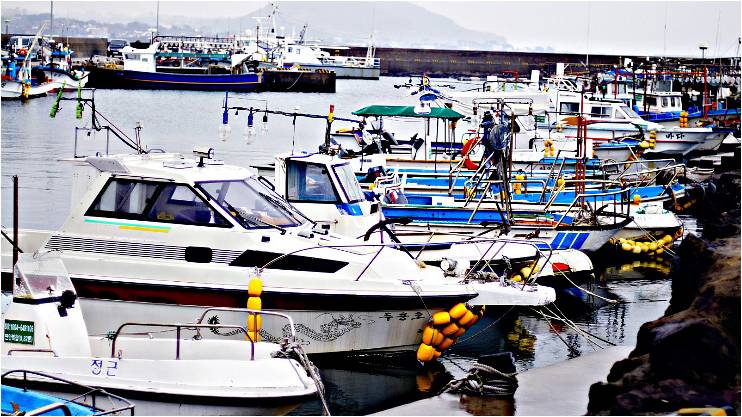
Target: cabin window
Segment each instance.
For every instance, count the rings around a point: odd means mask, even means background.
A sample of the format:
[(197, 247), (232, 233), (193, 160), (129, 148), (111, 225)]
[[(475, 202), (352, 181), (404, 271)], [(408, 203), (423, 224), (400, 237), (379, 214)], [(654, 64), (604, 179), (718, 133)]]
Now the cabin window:
[(160, 191), (150, 210), (147, 211), (146, 218), (151, 221), (159, 221), (193, 225), (215, 225), (224, 226), (229, 224), (221, 215), (213, 210), (205, 201), (195, 194), (191, 188), (184, 185), (168, 184), (162, 186)]
[(560, 113), (565, 114), (575, 114), (579, 113), (579, 104), (577, 103), (561, 103), (560, 109)]
[(614, 119), (620, 119), (618, 120), (626, 119), (626, 117), (621, 111), (617, 110), (615, 110), (615, 114)]
[(141, 58), (141, 61), (144, 62), (148, 62), (148, 58)]
[(287, 161), (287, 200), (294, 202), (327, 202), (336, 203), (341, 201), (335, 190), (331, 179), (324, 165), (306, 163), (291, 161)]
[(637, 119), (641, 117), (633, 110), (630, 107), (623, 105), (619, 107), (621, 111), (622, 110), (629, 118)]
[(590, 111), (590, 115), (595, 118), (609, 118), (610, 116), (610, 108), (601, 106), (593, 106)]
[(657, 104), (657, 98), (655, 97), (646, 97), (646, 99), (647, 105), (652, 106), (656, 106)]
[(108, 182), (85, 215), (92, 216), (156, 222), (162, 222), (182, 224), (227, 227), (233, 227), (221, 215), (210, 207), (186, 185), (139, 180), (112, 178)]
[(667, 107), (669, 106), (668, 99), (667, 97), (663, 97), (662, 100), (662, 107)]
[(674, 97), (672, 97), (670, 98), (671, 104), (672, 107), (676, 107), (677, 105), (676, 98)]
[(111, 179), (98, 197), (89, 211), (94, 215), (99, 215), (103, 214), (109, 217), (136, 218), (142, 215), (158, 187), (158, 183), (147, 183), (134, 180), (118, 179)]
[(340, 184), (348, 199), (348, 203), (354, 203), (362, 201), (365, 199), (362, 189), (349, 163), (341, 165), (336, 165), (332, 167), (339, 180)]

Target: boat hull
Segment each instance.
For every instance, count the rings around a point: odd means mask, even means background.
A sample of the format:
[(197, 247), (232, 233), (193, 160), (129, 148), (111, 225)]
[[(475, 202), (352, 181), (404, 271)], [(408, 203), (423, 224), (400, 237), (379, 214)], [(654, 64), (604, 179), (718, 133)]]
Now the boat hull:
[(239, 74), (188, 74), (105, 69), (99, 68), (93, 68), (90, 73), (88, 86), (98, 88), (144, 89), (188, 90), (211, 91), (251, 92), (259, 88), (262, 82), (262, 75), (257, 73)]

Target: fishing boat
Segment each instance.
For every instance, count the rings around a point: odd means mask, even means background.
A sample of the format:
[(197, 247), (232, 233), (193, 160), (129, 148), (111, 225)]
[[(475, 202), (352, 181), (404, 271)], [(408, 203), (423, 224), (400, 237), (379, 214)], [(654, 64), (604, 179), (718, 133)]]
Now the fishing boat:
[[(580, 114), (581, 110), (586, 110), (587, 119), (592, 122), (588, 129), (588, 137), (597, 143), (610, 141), (618, 137), (624, 137), (641, 131), (644, 140), (649, 143), (643, 146), (645, 155), (653, 153), (684, 156), (694, 152), (711, 152), (717, 149), (721, 143), (734, 130), (725, 128), (709, 127), (682, 128), (677, 126), (671, 127), (666, 127), (656, 123), (643, 120), (639, 115), (622, 102), (617, 100), (585, 99), (581, 101), (579, 97), (568, 98), (564, 94), (560, 103), (560, 115), (573, 114)], [(552, 123), (552, 127), (563, 129), (567, 137), (575, 138), (577, 129), (574, 120), (574, 116), (566, 116), (561, 119)], [(654, 139), (655, 146), (651, 147), (650, 142)]]
[[(61, 415), (84, 416), (117, 415), (134, 415), (135, 405), (128, 400), (99, 388), (78, 384), (67, 379), (45, 373), (22, 369), (5, 371), (2, 374), (2, 389), (0, 397), (2, 401), (2, 415)], [(42, 383), (49, 384), (50, 382), (59, 387), (62, 392), (52, 395), (45, 392), (29, 389)]]
[[(18, 369), (25, 369), (67, 379), (78, 384), (91, 385), (122, 394), (136, 402), (138, 411), (144, 415), (282, 415), (293, 409), (309, 396), (316, 395), (321, 384), (311, 362), (298, 363), (306, 358), (291, 336), (297, 334), (290, 317), (281, 314), (248, 309), (243, 311), (246, 322), (252, 318), (257, 324), (264, 320), (281, 319), (291, 332), (283, 345), (257, 340), (257, 331), (250, 332), (245, 327), (203, 323), (204, 314), (197, 320), (181, 323), (166, 323), (150, 320), (141, 323), (129, 322), (121, 324), (111, 336), (89, 334), (83, 317), (88, 314), (77, 300), (77, 293), (58, 253), (41, 251), (33, 254), (22, 254), (15, 266), (13, 301), (4, 317), (3, 372)], [(64, 390), (59, 379), (46, 379), (35, 373), (25, 374), (3, 374), (4, 380), (22, 378), (29, 382), (43, 383), (45, 389), (55, 392)], [(243, 339), (209, 337), (203, 333), (216, 330), (239, 332)], [(298, 349), (298, 360), (292, 359), (291, 349)], [(165, 333), (169, 336), (152, 338), (151, 333)]]
[(53, 83), (52, 92), (62, 89), (66, 91), (74, 91), (79, 87), (83, 87), (87, 84), (89, 73), (83, 69), (79, 70), (73, 70), (71, 64), (73, 51), (61, 44), (55, 42), (48, 55), (48, 59), (46, 63), (37, 67), (43, 71), (47, 79)]
[[(505, 239), (473, 245), (455, 245), (438, 243), (447, 240), (472, 238), (455, 233), (435, 235), (427, 232), (416, 234), (408, 233), (398, 236), (395, 231), (398, 224), (386, 220), (380, 208), (382, 203), (377, 199), (392, 191), (386, 185), (380, 186), (374, 190), (384, 190), (380, 193), (364, 192), (353, 174), (349, 161), (327, 153), (301, 154), (282, 154), (275, 157), (275, 182), (277, 191), (293, 205), (315, 221), (332, 232), (373, 242), (398, 241), (406, 250), (416, 253), (416, 258), (430, 265), (437, 265), (457, 263), (475, 265), (484, 256), (490, 258), (486, 266), (501, 274), (508, 269), (517, 271), (535, 262), (537, 272), (532, 277), (540, 282), (557, 279), (556, 275), (569, 274), (575, 280), (578, 275), (583, 277), (592, 274), (592, 264), (587, 256), (576, 250), (541, 252), (534, 243)], [(423, 245), (427, 242), (436, 242), (436, 245)], [(488, 252), (496, 255), (487, 256)]]
[(28, 99), (46, 96), (46, 94), (54, 89), (54, 83), (47, 79), (43, 71), (36, 68), (31, 68), (24, 62), (19, 68), (16, 63), (15, 59), (7, 58), (3, 58), (3, 64), (1, 86), (2, 99)]
[[(124, 65), (123, 69), (110, 69), (96, 68), (92, 69), (94, 79), (91, 83), (98, 87), (108, 88), (157, 89), (171, 89), (244, 92), (254, 91), (260, 87), (262, 80), (261, 74), (250, 71), (238, 62), (230, 63), (228, 68), (223, 68), (213, 73), (204, 72), (198, 73), (188, 73), (176, 72), (177, 68), (167, 67), (158, 67), (157, 62), (162, 54), (169, 56), (174, 53), (160, 51), (160, 42), (155, 42), (146, 49), (139, 49), (127, 46), (122, 49)], [(177, 52), (178, 57), (205, 58), (208, 62), (212, 59), (238, 59), (234, 56), (230, 58), (227, 53)], [(232, 73), (230, 69), (233, 63), (235, 70), (242, 69), (240, 73)]]
[[(277, 40), (278, 44), (272, 51), (272, 55), (276, 64), (281, 67), (289, 68), (295, 66), (311, 70), (324, 70), (334, 72), (339, 79), (365, 79), (378, 80), (380, 76), (380, 59), (374, 57), (375, 49), (371, 39), (365, 57), (345, 56), (331, 56), (329, 52), (322, 50), (321, 46), (305, 42), (302, 35), (297, 41), (282, 39)], [(337, 50), (348, 48), (346, 47), (332, 47)]]

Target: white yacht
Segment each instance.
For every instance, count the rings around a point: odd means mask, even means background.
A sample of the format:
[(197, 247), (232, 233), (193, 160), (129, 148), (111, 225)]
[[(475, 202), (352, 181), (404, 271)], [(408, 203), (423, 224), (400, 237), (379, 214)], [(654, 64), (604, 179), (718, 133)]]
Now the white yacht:
[[(552, 302), (556, 296), (550, 288), (527, 285), (510, 286), (507, 282), (461, 282), (461, 274), (447, 275), (439, 268), (427, 265), (388, 244), (372, 244), (344, 238), (318, 227), (273, 191), (271, 183), (245, 168), (226, 165), (212, 158), (213, 149), (195, 150), (196, 160), (172, 153), (150, 153), (73, 158), (67, 161), (74, 165), (70, 214), (59, 230), (19, 230), (18, 248), (25, 253), (47, 250), (59, 250), (86, 312), (86, 325), (91, 334), (105, 335), (124, 322), (145, 322), (154, 317), (170, 322), (186, 322), (205, 307), (244, 308), (248, 299), (247, 284), (251, 277), (263, 280), (263, 308), (291, 315), (296, 322), (297, 338), (308, 353), (412, 349), (420, 341), (420, 330), (433, 313), (467, 301), (475, 305), (538, 305)], [(2, 240), (3, 277), (10, 280), (13, 246), (9, 233)], [(268, 324), (260, 332), (266, 341), (281, 341), (289, 329)], [(220, 312), (208, 318), (210, 323), (243, 322), (240, 315)]]

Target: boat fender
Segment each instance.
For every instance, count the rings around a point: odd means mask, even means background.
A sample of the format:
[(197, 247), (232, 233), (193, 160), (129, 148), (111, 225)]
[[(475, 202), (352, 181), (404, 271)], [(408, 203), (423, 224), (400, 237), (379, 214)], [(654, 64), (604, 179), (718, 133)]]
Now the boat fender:
[(477, 316), (469, 310), (468, 309), (462, 318), (458, 320), (459, 325), (468, 328), (470, 324), (470, 322)]
[(417, 359), (422, 362), (427, 362), (433, 359), (435, 354), (435, 350), (432, 346), (422, 343), (419, 347), (417, 351)]
[(459, 327), (456, 323), (452, 322), (451, 322), (440, 331), (446, 336), (451, 336), (456, 333), (459, 329)]
[(248, 288), (248, 292), (249, 296), (254, 297), (260, 297), (260, 296), (262, 292), (262, 282), (263, 281), (258, 278), (254, 278), (250, 280)]
[(443, 342), (438, 347), (441, 352), (442, 352), (446, 350), (455, 343), (455, 339), (447, 337), (443, 340)]
[(459, 303), (453, 307), (449, 310), (449, 314), (451, 318), (457, 320), (463, 317), (468, 311), (465, 304), (463, 303)]
[(451, 322), (451, 318), (448, 312), (442, 311), (444, 312), (439, 312), (435, 313), (432, 317), (433, 325), (436, 326), (440, 326), (449, 324)]
[(458, 331), (452, 336), (455, 339), (457, 339), (465, 333), (467, 329), (463, 327), (460, 327)]
[(424, 343), (430, 345), (434, 345), (435, 335), (440, 332), (437, 332), (439, 331), (428, 324), (423, 328), (422, 341)]

